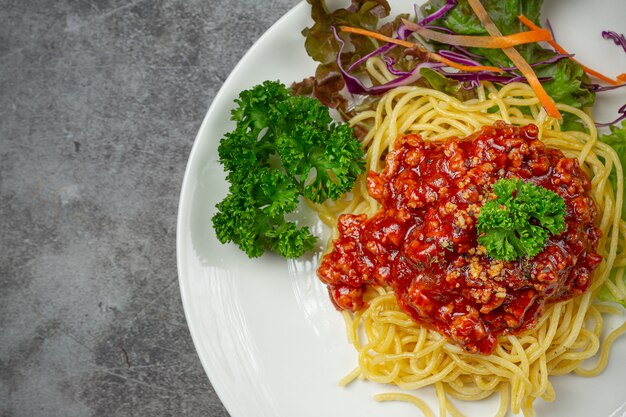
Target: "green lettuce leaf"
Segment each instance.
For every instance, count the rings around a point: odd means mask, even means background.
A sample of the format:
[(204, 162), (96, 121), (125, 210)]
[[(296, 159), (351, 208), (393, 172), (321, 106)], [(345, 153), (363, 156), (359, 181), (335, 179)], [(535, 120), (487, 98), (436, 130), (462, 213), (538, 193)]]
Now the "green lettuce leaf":
[[(347, 8), (340, 8), (330, 12), (324, 0), (306, 0), (311, 6), (311, 13), (314, 23), (312, 27), (303, 29), (302, 33), (305, 37), (305, 48), (307, 52), (314, 60), (323, 64), (327, 64), (335, 61), (339, 47), (338, 43), (335, 39), (331, 27), (343, 25), (357, 27), (370, 30), (376, 30), (378, 26), (378, 19), (389, 15), (390, 7), (386, 0), (352, 0), (352, 4)], [(353, 42), (355, 49), (355, 54), (361, 56), (372, 51), (378, 47), (378, 41), (365, 37), (354, 37)]]
[(452, 96), (456, 97), (462, 100), (467, 100), (474, 97), (475, 95), (474, 89), (470, 90), (465, 89), (461, 82), (448, 78), (441, 74), (429, 68), (420, 68), (420, 73), (425, 80), (427, 80), (431, 88)]
[[(626, 120), (622, 122), (621, 126), (610, 126), (610, 133), (600, 136), (599, 140), (611, 146), (616, 152), (621, 163), (622, 169), (626, 166)], [(615, 169), (613, 169), (610, 175), (610, 180), (615, 190), (617, 186), (617, 174)], [(622, 219), (626, 220), (626, 205), (622, 205)], [(626, 195), (626, 180), (624, 183), (624, 195)], [(623, 171), (621, 175), (626, 175)]]
[[(293, 84), (291, 87), (294, 94), (315, 97), (328, 107), (338, 109), (342, 114), (347, 106), (347, 100), (340, 94), (345, 85), (336, 62), (340, 46), (333, 33), (333, 26), (349, 26), (372, 30), (378, 30), (379, 19), (388, 16), (390, 12), (390, 7), (386, 0), (353, 0), (350, 6), (346, 8), (339, 8), (331, 12), (328, 7), (325, 0), (306, 0), (311, 6), (311, 16), (314, 22), (313, 26), (305, 28), (302, 32), (305, 38), (305, 48), (308, 54), (319, 63), (315, 75)], [(343, 64), (348, 66), (362, 57), (377, 49), (380, 45), (377, 40), (362, 36), (353, 36), (342, 32), (341, 37), (352, 45), (352, 49), (342, 55), (341, 59)], [(398, 22), (395, 27), (389, 26), (388, 30), (394, 30), (397, 26)], [(354, 72), (357, 76), (361, 74)]]

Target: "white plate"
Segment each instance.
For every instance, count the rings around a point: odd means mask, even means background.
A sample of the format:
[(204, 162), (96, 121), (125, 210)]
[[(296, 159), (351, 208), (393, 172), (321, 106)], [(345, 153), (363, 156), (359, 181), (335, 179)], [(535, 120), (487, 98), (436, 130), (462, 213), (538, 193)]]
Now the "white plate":
[[(397, 403), (377, 403), (371, 396), (392, 388), (369, 382), (358, 382), (341, 389), (336, 382), (356, 365), (356, 355), (346, 338), (342, 319), (329, 300), (325, 287), (316, 279), (317, 255), (310, 255), (294, 261), (287, 261), (271, 254), (251, 260), (233, 245), (221, 245), (216, 239), (210, 220), (216, 205), (227, 193), (227, 185), (223, 171), (217, 160), (217, 144), (222, 135), (232, 128), (229, 113), (239, 92), (267, 79), (278, 79), (287, 84), (312, 74), (316, 64), (305, 54), (301, 29), (311, 24), (308, 4), (301, 3), (284, 16), (258, 40), (233, 71), (216, 97), (202, 124), (191, 153), (182, 188), (177, 229), (177, 255), (182, 298), (189, 327), (199, 356), (213, 386), (232, 417), (318, 417), (322, 416), (369, 417), (384, 415), (395, 417), (413, 417), (421, 414), (412, 405)], [(602, 29), (625, 32), (626, 3), (622, 0), (588, 1), (547, 1), (546, 11), (563, 46), (577, 52), (582, 62), (593, 62), (597, 69), (613, 76), (626, 71), (626, 55), (616, 46), (598, 36)], [(590, 379), (573, 376), (553, 378), (557, 394), (557, 401), (549, 405), (537, 400), (538, 416), (609, 416), (621, 408), (617, 415), (624, 415), (626, 392), (624, 385), (626, 362), (618, 359), (626, 357), (626, 338), (621, 338), (614, 347), (608, 369), (601, 376)], [(604, 120), (614, 118), (613, 112), (624, 102), (625, 94), (612, 92), (602, 97), (605, 107), (596, 114)], [(498, 402), (494, 399), (461, 405), (469, 416), (492, 415)], [(392, 12), (411, 11), (413, 2), (392, 1)], [(436, 410), (433, 389), (423, 389), (418, 392)], [(317, 234), (324, 232), (316, 222), (311, 221)]]

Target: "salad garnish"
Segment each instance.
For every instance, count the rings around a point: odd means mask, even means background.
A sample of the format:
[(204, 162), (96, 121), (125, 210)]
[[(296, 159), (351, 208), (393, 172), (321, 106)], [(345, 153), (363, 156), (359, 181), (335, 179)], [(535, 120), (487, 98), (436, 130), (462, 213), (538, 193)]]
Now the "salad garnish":
[[(457, 45), (430, 40), (428, 47), (418, 44), (409, 38), (414, 32), (405, 24), (409, 16), (405, 14), (398, 15), (391, 21), (379, 27), (379, 19), (390, 15), (386, 0), (356, 0), (347, 8), (329, 12), (324, 0), (308, 0), (312, 7), (313, 26), (304, 30), (306, 48), (310, 56), (320, 63), (314, 76), (291, 86), (297, 94), (310, 95), (317, 98), (329, 107), (336, 108), (345, 120), (364, 108), (372, 108), (378, 100), (377, 95), (389, 90), (368, 76), (362, 64), (369, 58), (377, 55), (384, 61), (389, 72), (401, 78), (389, 83), (390, 88), (411, 83), (421, 86), (435, 88), (422, 74), (426, 65), (428, 74), (436, 72), (450, 81), (442, 85), (462, 84), (457, 98), (467, 98), (473, 94), (472, 90), (484, 81), (506, 84), (536, 78), (534, 85), (542, 101), (552, 115), (558, 114), (553, 102), (571, 105), (577, 108), (591, 107), (595, 100), (595, 93), (626, 85), (626, 73), (612, 78), (581, 64), (555, 41), (550, 28), (542, 29), (538, 23), (542, 0), (514, 0), (504, 3), (497, 0), (475, 1), (487, 9), (494, 24), (504, 37), (547, 36), (546, 42), (553, 48), (546, 49), (537, 42), (518, 44), (514, 48), (528, 65), (522, 64), (518, 55), (516, 61), (524, 68), (523, 72), (501, 49)], [(451, 36), (483, 37), (488, 44), (494, 40), (467, 1), (430, 0), (420, 8), (425, 18), (415, 20), (417, 25), (425, 30)], [(562, 123), (563, 130), (583, 130), (583, 125), (568, 113)], [(600, 85), (590, 81), (587, 74), (609, 85)], [(356, 97), (344, 94), (346, 83), (350, 93)]]
[[(546, 92), (542, 84), (533, 70), (521, 54), (513, 46), (501, 49), (504, 53), (522, 73), (533, 90), (541, 102), (548, 115), (560, 120), (562, 117), (553, 98)], [(493, 36), (501, 36), (502, 34), (500, 30), (496, 25), (487, 12), (485, 8), (479, 0), (467, 0), (470, 6), (489, 34)]]

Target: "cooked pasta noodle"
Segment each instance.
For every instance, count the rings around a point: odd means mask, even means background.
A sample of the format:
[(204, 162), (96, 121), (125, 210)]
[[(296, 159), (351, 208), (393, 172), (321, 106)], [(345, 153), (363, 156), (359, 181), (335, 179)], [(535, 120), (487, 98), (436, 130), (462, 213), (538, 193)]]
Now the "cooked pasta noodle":
[[(343, 311), (349, 340), (359, 354), (358, 367), (340, 382), (345, 385), (358, 378), (394, 385), (410, 391), (433, 384), (439, 400), (439, 415), (462, 415), (447, 398), (477, 401), (499, 392), (501, 401), (497, 416), (504, 416), (508, 410), (528, 416), (534, 415), (533, 403), (538, 397), (550, 402), (557, 396), (548, 377), (572, 372), (585, 376), (598, 375), (606, 365), (611, 345), (617, 336), (626, 331), (625, 323), (603, 338), (603, 314), (621, 314), (621, 309), (594, 302), (598, 290), (604, 285), (618, 299), (626, 298), (625, 278), (626, 260), (626, 222), (620, 218), (623, 202), (623, 169), (614, 150), (600, 141), (590, 114), (564, 104), (557, 105), (560, 112), (574, 114), (586, 127), (588, 132), (562, 131), (557, 120), (547, 116), (531, 87), (520, 82), (497, 87), (485, 82), (478, 90), (477, 98), (462, 102), (439, 91), (412, 86), (398, 87), (382, 96), (375, 110), (361, 112), (350, 121), (351, 125), (370, 126), (363, 141), (368, 170), (381, 171), (387, 154), (399, 135), (414, 133), (429, 141), (440, 141), (452, 137), (464, 137), (499, 120), (518, 126), (534, 124), (539, 128), (539, 138), (549, 147), (559, 148), (567, 157), (576, 158), (591, 180), (591, 195), (598, 207), (601, 235), (597, 250), (603, 259), (595, 272), (591, 286), (584, 295), (548, 306), (534, 328), (520, 334), (499, 336), (497, 349), (491, 355), (469, 354), (436, 331), (419, 326), (399, 306), (393, 293), (387, 288), (370, 288), (366, 294), (367, 308), (353, 313)], [(351, 198), (316, 208), (323, 221), (336, 232), (337, 219), (341, 213), (366, 214), (370, 217), (379, 209), (378, 203), (368, 195), (365, 176), (357, 180)], [(432, 414), (422, 401), (410, 394), (381, 394), (377, 400), (400, 400), (412, 402), (427, 416)], [(370, 60), (367, 66), (373, 78), (382, 81), (393, 78), (378, 61)], [(583, 361), (597, 356), (596, 364), (590, 368), (582, 367)], [(611, 170), (616, 170), (617, 186), (615, 191), (609, 180)]]

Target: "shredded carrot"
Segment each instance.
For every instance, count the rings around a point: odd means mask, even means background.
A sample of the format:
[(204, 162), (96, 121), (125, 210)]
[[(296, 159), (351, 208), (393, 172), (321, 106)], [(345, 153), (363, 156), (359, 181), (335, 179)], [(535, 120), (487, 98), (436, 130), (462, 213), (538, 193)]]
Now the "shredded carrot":
[(621, 81), (626, 82), (626, 73), (623, 73), (619, 75), (618, 74), (617, 79)]
[(346, 26), (341, 26), (340, 29), (341, 31), (351, 33), (358, 34), (377, 39), (382, 41), (396, 44), (410, 48), (414, 47), (416, 45), (411, 42), (386, 36), (381, 34), (377, 32), (371, 31), (364, 29)]
[(451, 67), (462, 71), (471, 72), (489, 71), (499, 73), (503, 72), (503, 70), (497, 67), (491, 66), (470, 66), (459, 64), (435, 53), (428, 51), (420, 45), (415, 43), (386, 36), (376, 32), (364, 29), (346, 26), (341, 26), (340, 30), (344, 32), (357, 34), (377, 39), (386, 42), (397, 44), (409, 48), (417, 47), (426, 52), (428, 56), (431, 60), (443, 63)]
[[(584, 65), (579, 61), (570, 56), (573, 61), (580, 65), (585, 72), (599, 79), (612, 85), (620, 85), (620, 82), (612, 79)], [(523, 15), (519, 15), (518, 18), (525, 26), (532, 30), (539, 29), (539, 27), (533, 23), (530, 19)], [(550, 39), (546, 41), (559, 53), (568, 55), (570, 54), (553, 39)], [(618, 75), (618, 80), (620, 80)]]
[(501, 49), (523, 44), (545, 41), (552, 39), (551, 33), (548, 30), (539, 28), (525, 32), (521, 32), (505, 36), (477, 36), (453, 35), (432, 30), (419, 25), (404, 18), (403, 22), (407, 28), (415, 32), (424, 38), (451, 45), (497, 49)]
[[(548, 114), (552, 117), (562, 120), (562, 117), (553, 99), (547, 93), (534, 72), (528, 63), (514, 47), (504, 48), (502, 50), (519, 70), (524, 76), (532, 88)], [(484, 7), (479, 0), (467, 0), (471, 7), (487, 31), (492, 36), (502, 36), (502, 34), (490, 17)]]

